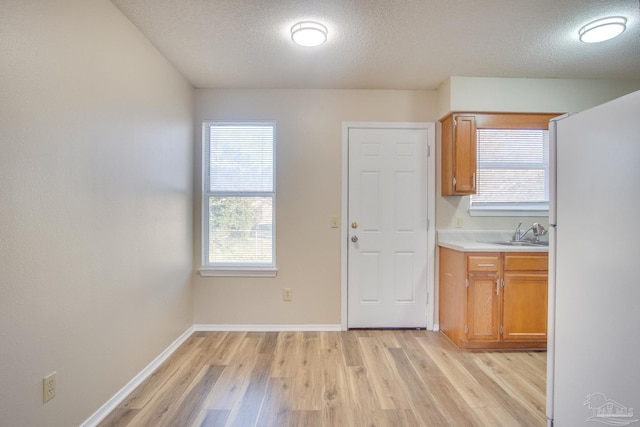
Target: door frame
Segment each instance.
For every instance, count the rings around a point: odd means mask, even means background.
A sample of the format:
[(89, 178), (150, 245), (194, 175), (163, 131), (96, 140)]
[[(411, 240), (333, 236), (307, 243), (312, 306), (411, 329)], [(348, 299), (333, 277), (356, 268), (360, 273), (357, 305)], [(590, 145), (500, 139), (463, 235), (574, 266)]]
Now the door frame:
[(426, 130), (428, 135), (427, 184), (427, 299), (426, 320), (427, 330), (434, 330), (435, 296), (435, 196), (436, 189), (435, 182), (436, 175), (435, 170), (435, 149), (436, 145), (435, 134), (435, 122), (354, 122), (348, 121), (342, 123), (342, 185), (341, 218), (341, 323), (341, 330), (347, 330), (348, 317), (348, 233), (349, 159), (348, 152), (349, 130), (357, 128), (364, 129), (413, 129)]

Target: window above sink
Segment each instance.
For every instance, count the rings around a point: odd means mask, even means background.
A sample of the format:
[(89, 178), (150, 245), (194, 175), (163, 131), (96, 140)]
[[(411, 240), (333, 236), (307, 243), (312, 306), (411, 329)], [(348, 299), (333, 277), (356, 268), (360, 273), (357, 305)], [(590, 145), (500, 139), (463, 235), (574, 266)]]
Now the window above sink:
[(477, 172), (476, 193), (470, 196), (469, 214), (473, 216), (519, 216), (548, 217), (549, 199), (549, 147), (548, 120), (555, 116), (551, 114), (476, 114), (476, 164)]

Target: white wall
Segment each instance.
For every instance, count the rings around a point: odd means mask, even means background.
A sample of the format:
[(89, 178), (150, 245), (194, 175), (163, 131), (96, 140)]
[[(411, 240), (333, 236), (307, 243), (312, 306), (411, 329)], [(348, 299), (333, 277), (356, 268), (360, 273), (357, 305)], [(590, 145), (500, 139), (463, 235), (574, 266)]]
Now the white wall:
[(627, 81), (621, 80), (574, 79), (506, 78), (467, 77), (452, 76), (439, 87), (441, 100), (438, 106), (439, 119), (451, 111), (486, 112), (579, 112), (640, 89), (640, 79)]
[[(85, 420), (192, 324), (190, 281), (192, 264), (192, 231), (193, 89), (113, 5), (107, 0), (24, 1), (3, 0), (0, 15), (0, 385), (0, 426), (73, 426)], [(42, 405), (42, 377), (57, 370), (57, 397)]]
[[(276, 153), (277, 159), (277, 255), (278, 277), (266, 279), (194, 277), (194, 323), (199, 324), (246, 324), (250, 325), (289, 324), (340, 324), (340, 230), (330, 228), (330, 217), (341, 214), (341, 191), (342, 121), (435, 121), (436, 92), (432, 91), (306, 90), (196, 90), (196, 126), (201, 127), (202, 120), (275, 120), (277, 129)], [(285, 286), (293, 289), (293, 302), (282, 302), (282, 290)], [(196, 241), (196, 262), (200, 262), (200, 242)], [(200, 188), (200, 171), (196, 171), (196, 188)], [(200, 212), (200, 201), (197, 197), (195, 209)], [(195, 228), (199, 230), (200, 219), (198, 215)]]

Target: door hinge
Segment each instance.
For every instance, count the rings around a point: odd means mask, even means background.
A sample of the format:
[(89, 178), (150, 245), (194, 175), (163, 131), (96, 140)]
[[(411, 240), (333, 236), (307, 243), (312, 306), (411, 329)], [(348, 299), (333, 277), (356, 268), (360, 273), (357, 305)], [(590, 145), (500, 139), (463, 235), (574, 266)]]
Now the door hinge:
[(468, 334), (469, 332), (469, 330), (468, 325), (465, 325), (465, 334)]
[(457, 181), (455, 177), (453, 179), (453, 185), (454, 189), (457, 183)]
[(502, 324), (500, 327), (500, 334), (503, 334), (504, 332), (504, 328)]
[(455, 127), (457, 125), (457, 121), (455, 117), (453, 119), (453, 126)]
[(466, 287), (468, 288), (469, 286), (469, 279), (467, 278), (465, 282)]
[(431, 155), (431, 150), (430, 145), (427, 145), (427, 157), (430, 157)]
[(426, 303), (428, 306), (429, 302), (429, 294), (427, 291), (426, 298)]
[(504, 288), (505, 286), (505, 284), (504, 279), (501, 279), (501, 287)]

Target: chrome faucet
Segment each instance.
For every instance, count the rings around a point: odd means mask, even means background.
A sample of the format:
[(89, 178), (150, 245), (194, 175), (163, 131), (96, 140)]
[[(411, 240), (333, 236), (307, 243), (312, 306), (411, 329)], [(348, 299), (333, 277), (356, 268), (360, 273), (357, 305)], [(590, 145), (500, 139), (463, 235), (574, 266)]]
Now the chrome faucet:
[[(514, 234), (512, 238), (513, 241), (520, 241), (526, 232), (522, 234), (520, 228), (522, 224), (522, 222), (520, 222), (516, 228)], [(528, 229), (527, 231), (529, 231)]]
[(542, 225), (538, 223), (534, 223), (532, 226), (532, 229), (535, 236), (535, 242), (539, 241), (539, 236), (542, 235), (546, 235), (548, 231)]
[(539, 241), (539, 236), (547, 234), (547, 230), (539, 223), (534, 223), (522, 233), (520, 228), (523, 222), (520, 222), (516, 228), (512, 240), (517, 241), (521, 241), (529, 231), (533, 231), (535, 237), (534, 241)]

